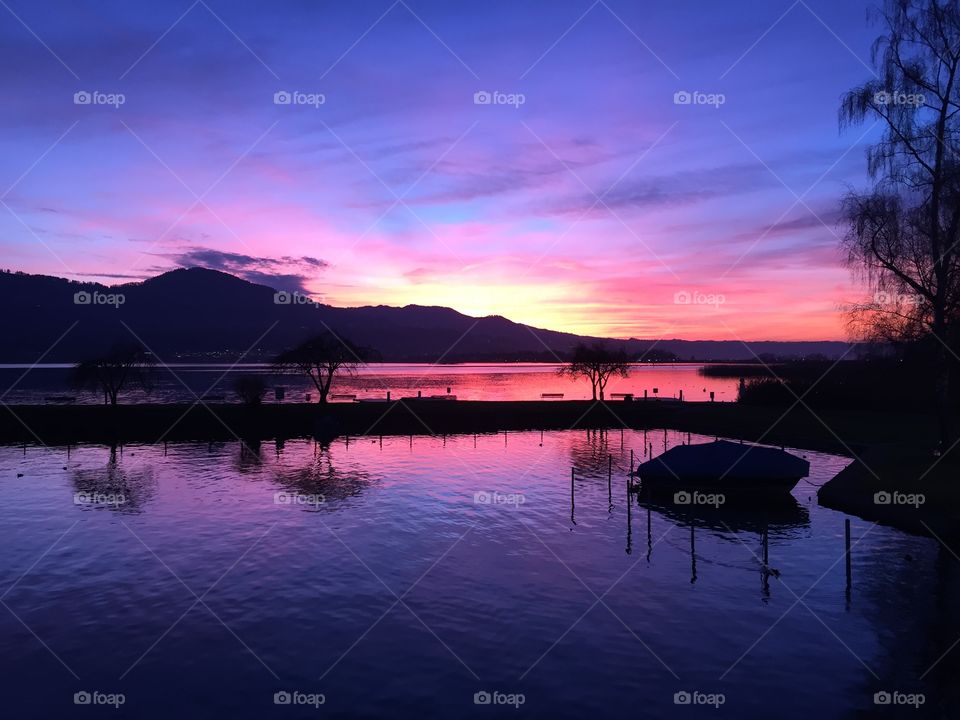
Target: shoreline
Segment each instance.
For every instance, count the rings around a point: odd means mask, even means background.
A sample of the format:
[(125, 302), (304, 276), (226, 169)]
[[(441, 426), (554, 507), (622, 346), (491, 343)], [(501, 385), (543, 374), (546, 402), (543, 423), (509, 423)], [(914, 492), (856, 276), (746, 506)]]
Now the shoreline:
[(218, 403), (195, 404), (89, 405), (8, 405), (0, 416), (0, 443), (151, 442), (181, 440), (263, 439), (345, 435), (434, 435), (519, 430), (603, 429), (640, 429), (663, 428), (840, 454), (848, 456), (874, 446), (904, 443), (919, 446), (933, 434), (934, 418), (914, 413), (853, 411), (812, 413), (801, 406), (789, 409), (728, 403), (682, 402), (668, 400), (600, 401), (581, 400), (539, 401), (491, 401), (400, 399), (388, 402), (263, 404), (255, 407)]
[[(339, 436), (446, 435), (518, 431), (590, 429), (621, 430), (666, 429), (841, 455), (855, 461), (818, 490), (818, 502), (823, 506), (918, 534), (953, 533), (960, 524), (960, 486), (954, 480), (958, 470), (956, 457), (942, 459), (933, 472), (926, 472), (933, 462), (931, 438), (936, 437), (936, 422), (932, 416), (903, 412), (849, 411), (812, 413), (804, 407), (784, 408), (738, 404), (664, 401), (459, 401), (403, 399), (389, 402), (269, 404), (254, 407), (232, 404), (65, 405), (8, 405), (0, 416), (0, 444), (48, 445), (149, 443), (187, 441), (257, 441), (308, 437), (329, 441)], [(926, 502), (919, 508), (908, 504), (877, 504), (873, 496), (878, 492), (923, 493)]]

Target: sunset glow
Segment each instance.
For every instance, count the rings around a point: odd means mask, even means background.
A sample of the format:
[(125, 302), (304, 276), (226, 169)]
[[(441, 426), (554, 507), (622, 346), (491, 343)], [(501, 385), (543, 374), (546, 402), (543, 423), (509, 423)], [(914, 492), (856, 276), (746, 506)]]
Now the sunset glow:
[[(166, 4), (133, 12), (123, 3), (105, 3), (109, 32), (97, 16), (66, 3), (58, 13), (23, 2), (10, 6), (42, 39), (35, 37), (9, 12), (0, 24), (5, 62), (22, 69), (4, 78), (9, 102), (2, 115), (4, 164), (0, 243), (7, 268), (114, 284), (142, 279), (184, 264), (218, 268), (273, 287), (302, 289), (331, 304), (445, 305), (472, 315), (497, 314), (539, 327), (606, 336), (738, 339), (843, 339), (841, 305), (859, 297), (838, 252), (837, 201), (847, 188), (865, 183), (863, 149), (871, 134), (837, 132), (838, 96), (869, 73), (856, 49), (867, 48), (874, 31), (863, 24), (863, 8), (824, 2), (795, 5), (783, 23), (775, 23), (786, 7), (737, 1), (714, 7), (688, 1), (683, 11), (624, 3), (555, 2), (541, 8), (504, 3), (465, 5), (425, 1), (407, 3), (317, 4), (301, 8)], [(723, 104), (683, 104), (683, 93), (722, 94)], [(95, 95), (122, 94), (123, 104), (99, 104)], [(677, 304), (683, 293), (714, 300)], [(95, 99), (74, 103), (78, 91)]]

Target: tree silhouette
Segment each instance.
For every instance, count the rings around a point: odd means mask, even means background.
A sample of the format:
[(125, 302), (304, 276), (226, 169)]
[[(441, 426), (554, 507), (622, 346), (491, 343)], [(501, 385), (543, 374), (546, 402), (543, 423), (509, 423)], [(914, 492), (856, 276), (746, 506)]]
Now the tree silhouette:
[(101, 356), (82, 361), (76, 364), (71, 375), (71, 382), (79, 387), (103, 394), (104, 404), (117, 406), (119, 393), (128, 385), (133, 384), (148, 391), (154, 386), (153, 368), (155, 364), (153, 357), (137, 344), (117, 344)]
[(611, 376), (628, 377), (631, 359), (623, 349), (611, 350), (599, 342), (590, 345), (579, 343), (573, 350), (571, 361), (559, 370), (559, 374), (574, 378), (586, 377), (591, 381), (593, 400), (604, 400), (604, 391)]
[(242, 375), (233, 380), (233, 387), (234, 391), (244, 405), (255, 406), (260, 405), (267, 392), (267, 386), (265, 381), (260, 375)]
[(349, 341), (338, 337), (333, 332), (326, 332), (309, 339), (294, 348), (281, 353), (274, 361), (274, 368), (280, 372), (305, 374), (309, 377), (318, 391), (320, 403), (326, 403), (334, 376), (338, 374), (355, 374), (358, 368), (374, 358), (375, 352), (369, 348), (355, 345)]
[(960, 235), (960, 11), (958, 0), (887, 0), (880, 17), (884, 32), (873, 45), (873, 59), (879, 77), (845, 94), (840, 111), (841, 126), (878, 121), (885, 130), (881, 140), (868, 151), (868, 169), (875, 186), (867, 193), (852, 192), (844, 199), (843, 212), (848, 230), (844, 240), (848, 261), (874, 295), (869, 301), (850, 307), (852, 326), (857, 335), (890, 340), (915, 340), (926, 337), (936, 341), (936, 398), (941, 450), (947, 449), (954, 435), (950, 399), (951, 367), (960, 316), (960, 258), (957, 246)]

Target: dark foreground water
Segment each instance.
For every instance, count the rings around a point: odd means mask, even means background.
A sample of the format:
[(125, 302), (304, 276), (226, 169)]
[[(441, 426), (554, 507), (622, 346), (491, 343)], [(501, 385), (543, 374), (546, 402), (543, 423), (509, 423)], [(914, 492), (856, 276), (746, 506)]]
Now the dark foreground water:
[[(664, 432), (575, 432), (496, 435), (338, 440), (326, 448), (304, 440), (244, 450), (236, 443), (125, 447), (112, 458), (109, 448), (0, 448), (0, 675), (4, 717), (268, 718), (336, 717), (689, 717), (773, 718), (957, 717), (958, 560), (942, 544), (853, 519), (852, 584), (848, 590), (843, 555), (844, 515), (817, 507), (813, 485), (801, 482), (789, 503), (768, 512), (627, 503), (626, 476), (630, 449), (663, 451)], [(812, 483), (822, 483), (846, 464), (844, 459), (810, 452)], [(761, 564), (763, 526), (768, 527), (768, 570)], [(875, 705), (875, 693), (888, 693), (894, 706)], [(574, 467), (575, 501), (571, 508), (570, 469)], [(670, 431), (670, 445), (687, 438)]]

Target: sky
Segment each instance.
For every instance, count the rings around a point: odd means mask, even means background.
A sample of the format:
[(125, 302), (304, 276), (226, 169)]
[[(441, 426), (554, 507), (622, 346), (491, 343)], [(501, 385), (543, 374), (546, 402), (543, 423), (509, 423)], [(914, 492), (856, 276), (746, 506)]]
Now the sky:
[(500, 315), (539, 327), (613, 337), (760, 340), (846, 339), (843, 305), (864, 295), (842, 262), (838, 208), (844, 192), (867, 185), (865, 150), (878, 128), (838, 129), (840, 95), (871, 78), (870, 44), (880, 32), (860, 0), (652, 0), (509, 0), (197, 1), (5, 0), (0, 4), (0, 79), (6, 100), (0, 108), (0, 266), (110, 284), (140, 280), (179, 266), (208, 266), (335, 305), (443, 305), (471, 315)]

